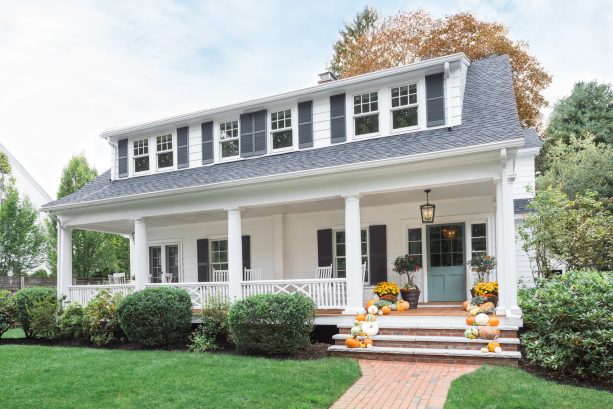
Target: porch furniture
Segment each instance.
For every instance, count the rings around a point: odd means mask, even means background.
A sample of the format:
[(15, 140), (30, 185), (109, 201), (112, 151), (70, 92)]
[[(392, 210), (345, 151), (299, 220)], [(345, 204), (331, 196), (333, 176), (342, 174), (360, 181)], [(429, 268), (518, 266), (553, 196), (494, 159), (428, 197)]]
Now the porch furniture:
[(162, 276), (162, 283), (172, 283), (173, 281), (174, 275), (171, 273), (163, 273)]
[(331, 264), (330, 266), (322, 267), (317, 267), (317, 278), (320, 279), (331, 279), (332, 277), (332, 270), (333, 268)]
[(262, 273), (261, 268), (253, 268), (249, 269), (245, 267), (244, 270), (244, 281), (257, 281), (262, 280)]
[(219, 270), (213, 269), (213, 275), (212, 273), (213, 278), (213, 282), (227, 282), (228, 280), (229, 275), (228, 270)]
[(126, 280), (125, 275), (124, 273), (115, 273), (107, 276), (109, 281), (109, 284), (126, 284)]

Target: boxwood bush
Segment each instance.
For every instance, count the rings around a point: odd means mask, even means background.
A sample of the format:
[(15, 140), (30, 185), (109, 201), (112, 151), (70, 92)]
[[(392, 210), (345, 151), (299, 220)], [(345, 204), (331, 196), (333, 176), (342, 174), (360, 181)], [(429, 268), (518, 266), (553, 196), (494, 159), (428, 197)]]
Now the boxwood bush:
[(119, 324), (130, 342), (141, 343), (148, 346), (158, 346), (174, 344), (186, 340), (190, 330), (193, 316), (190, 296), (185, 290), (176, 288), (150, 288), (127, 295), (118, 308)]
[(41, 301), (46, 300), (52, 302), (57, 302), (57, 294), (55, 288), (39, 287), (30, 287), (19, 290), (14, 296), (14, 299), (17, 313), (17, 317), (27, 337), (32, 339), (33, 335), (30, 329), (29, 311), (37, 301)]
[(520, 336), (526, 360), (532, 364), (560, 374), (609, 382), (613, 379), (613, 305), (613, 272), (582, 271), (574, 271), (542, 281), (537, 289), (520, 291), (520, 305), (524, 313), (524, 333)]
[(57, 299), (46, 298), (39, 300), (34, 300), (32, 306), (27, 308), (27, 311), (29, 323), (29, 333), (32, 338), (50, 340), (54, 340), (60, 337), (60, 331), (58, 323), (62, 311), (61, 302)]
[(230, 308), (228, 321), (232, 339), (239, 351), (247, 353), (270, 355), (290, 355), (301, 349), (308, 347), (310, 343), (310, 334), (313, 329), (316, 307), (313, 301), (308, 297), (298, 294), (272, 294), (270, 295), (255, 295), (236, 302)]
[(0, 290), (0, 337), (9, 329), (15, 320), (15, 306), (12, 294), (7, 290)]
[(59, 329), (62, 336), (66, 338), (80, 338), (88, 335), (88, 326), (89, 324), (86, 317), (84, 308), (77, 302), (72, 302), (65, 309), (59, 319)]

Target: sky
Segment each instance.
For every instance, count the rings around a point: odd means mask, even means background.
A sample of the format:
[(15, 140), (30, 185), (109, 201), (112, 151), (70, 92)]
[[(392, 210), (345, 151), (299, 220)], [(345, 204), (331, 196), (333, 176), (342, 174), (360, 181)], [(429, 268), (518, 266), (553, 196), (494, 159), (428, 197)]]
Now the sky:
[(579, 80), (613, 82), (613, 9), (609, 0), (579, 1), (555, 0), (465, 0), (359, 1), (311, 0), (307, 2), (272, 0), (174, 1), (20, 1), (0, 0), (0, 141), (26, 168), (51, 196), (55, 197), (62, 170), (72, 155), (83, 152), (100, 173), (110, 168), (110, 147), (99, 137), (103, 130), (241, 101), (314, 85), (318, 73), (324, 72), (340, 28), (368, 3), (386, 16), (401, 10), (423, 8), (438, 17), (468, 10), (481, 19), (507, 24), (513, 40), (525, 40), (554, 80), (544, 94), (551, 103), (569, 94), (574, 83)]

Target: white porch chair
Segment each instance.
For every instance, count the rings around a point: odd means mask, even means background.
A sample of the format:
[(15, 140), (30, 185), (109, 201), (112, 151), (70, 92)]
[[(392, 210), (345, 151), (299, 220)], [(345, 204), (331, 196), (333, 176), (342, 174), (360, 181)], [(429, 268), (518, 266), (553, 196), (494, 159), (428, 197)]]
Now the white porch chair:
[(317, 278), (320, 279), (331, 279), (332, 277), (332, 265), (328, 266), (322, 267), (317, 267)]
[(219, 270), (213, 269), (213, 275), (212, 273), (213, 281), (214, 282), (226, 282), (228, 281), (228, 277), (229, 275), (228, 270)]
[(115, 274), (108, 275), (109, 283), (110, 284), (125, 284), (126, 282), (126, 278), (124, 273), (113, 273)]
[(253, 268), (249, 269), (245, 267), (244, 270), (244, 275), (245, 281), (257, 281), (262, 280), (262, 272), (261, 268)]
[(173, 281), (174, 275), (171, 273), (163, 273), (161, 279), (162, 277), (162, 283), (172, 283)]

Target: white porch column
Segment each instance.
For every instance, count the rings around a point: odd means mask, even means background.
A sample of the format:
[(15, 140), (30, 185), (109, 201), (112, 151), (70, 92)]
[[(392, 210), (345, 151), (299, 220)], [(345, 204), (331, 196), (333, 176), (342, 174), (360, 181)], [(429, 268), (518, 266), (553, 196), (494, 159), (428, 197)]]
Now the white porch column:
[(518, 305), (518, 297), (515, 248), (515, 242), (516, 234), (515, 230), (514, 213), (513, 183), (515, 178), (513, 158), (507, 156), (507, 160), (504, 165), (502, 183), (502, 199), (504, 203), (503, 210), (504, 236), (505, 240), (504, 245), (504, 269), (503, 274), (505, 274), (506, 298), (505, 302), (507, 310), (507, 317), (521, 317), (521, 310)]
[(134, 271), (130, 273), (135, 276), (135, 290), (138, 291), (144, 289), (146, 285), (149, 281), (148, 257), (147, 228), (145, 219), (136, 219), (134, 222), (134, 263), (131, 262), (131, 268), (133, 265)]
[(345, 201), (345, 238), (347, 294), (347, 305), (344, 313), (349, 314), (354, 314), (363, 312), (363, 280), (361, 268), (361, 229), (360, 210), (359, 195), (349, 195), (344, 197)]
[(284, 217), (283, 214), (274, 214), (273, 217), (274, 241), (274, 279), (283, 279), (285, 274), (284, 267), (284, 229), (283, 225), (284, 221)]
[(130, 276), (134, 276), (136, 271), (136, 257), (135, 250), (134, 235), (127, 235), (126, 237), (128, 238), (129, 242), (129, 252), (130, 260), (129, 258), (130, 264), (129, 262), (130, 270)]
[(241, 286), (243, 265), (242, 252), (241, 212), (239, 208), (234, 208), (230, 209), (227, 209), (228, 215), (228, 271), (229, 293), (230, 302), (242, 298), (242, 290)]
[(507, 273), (505, 270), (505, 244), (504, 234), (505, 230), (504, 223), (504, 205), (502, 184), (500, 180), (495, 182), (496, 196), (495, 229), (496, 258), (497, 262), (496, 273), (497, 279), (499, 286), (499, 297), (497, 309), (497, 313), (501, 315), (505, 315), (507, 305), (506, 301), (507, 291), (507, 287), (506, 283), (507, 277)]
[(57, 273), (58, 285), (57, 292), (58, 290), (58, 296), (69, 295), (68, 287), (72, 285), (72, 229), (62, 226), (58, 220), (58, 253), (57, 257), (58, 263)]

